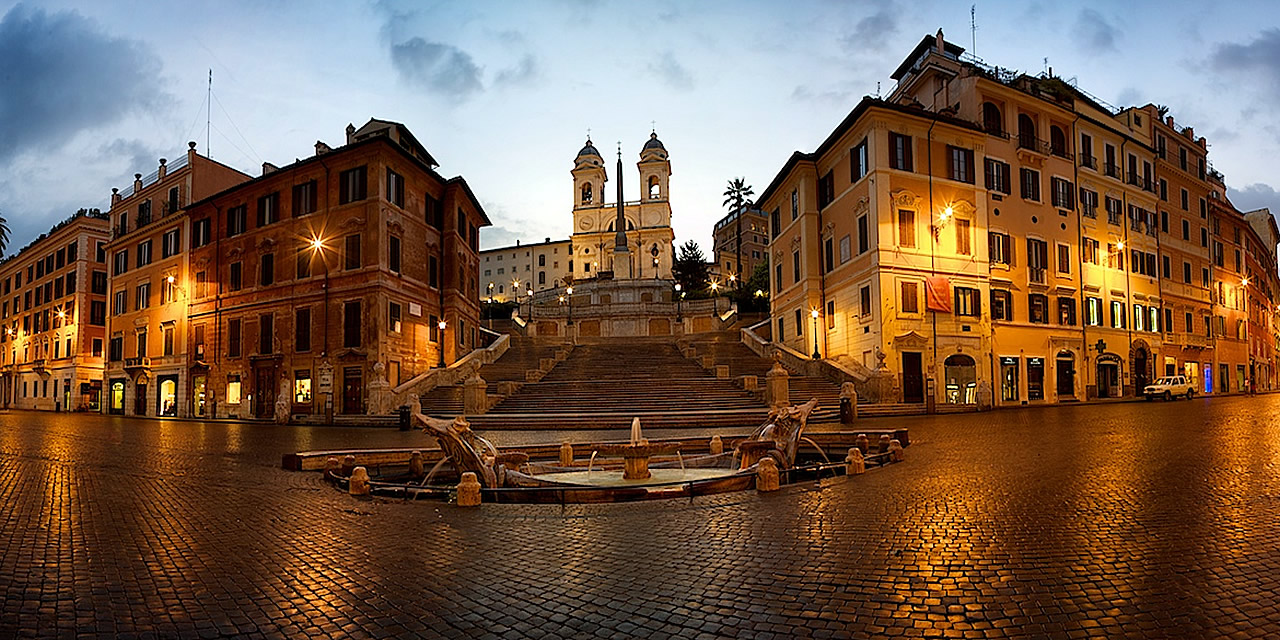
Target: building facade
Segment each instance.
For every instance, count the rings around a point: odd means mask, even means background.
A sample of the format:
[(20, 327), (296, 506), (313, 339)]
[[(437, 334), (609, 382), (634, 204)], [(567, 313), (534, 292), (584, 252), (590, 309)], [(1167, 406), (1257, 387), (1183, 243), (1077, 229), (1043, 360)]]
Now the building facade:
[(145, 416), (191, 416), (186, 341), (190, 284), (188, 243), (193, 234), (186, 208), (190, 203), (250, 179), (248, 175), (198, 154), (195, 142), (190, 142), (185, 156), (171, 165), (162, 157), (158, 169), (146, 178), (136, 173), (132, 186), (123, 192), (113, 189), (110, 212), (111, 238), (106, 247), (110, 271), (110, 324), (106, 370), (107, 412), (115, 414)]
[[(615, 266), (616, 222), (617, 201), (608, 204), (606, 185), (608, 178), (603, 159), (589, 138), (576, 157), (572, 171), (574, 193), (572, 246), (573, 254), (567, 264), (569, 277), (573, 279), (590, 279), (604, 270), (611, 278), (615, 271), (632, 278), (670, 278), (674, 252), (674, 232), (671, 226), (672, 212), (669, 197), (670, 161), (665, 147), (654, 132), (643, 146), (637, 166), (640, 178), (641, 192), (639, 200), (623, 201), (629, 264)], [(622, 180), (621, 152), (619, 150), (616, 179)], [(626, 199), (620, 186), (616, 194)]]
[(768, 263), (768, 217), (758, 207), (734, 210), (715, 223), (713, 230), (713, 253), (715, 267), (714, 271), (720, 274), (721, 280), (728, 282), (730, 277), (737, 279), (749, 279), (759, 265)]
[(284, 167), (265, 166), (263, 175), (199, 201), (187, 211), (192, 230), (189, 262), (192, 275), (187, 344), (193, 415), (269, 418), (276, 412), (278, 398), (294, 417), (367, 413), (370, 388), (396, 385), (432, 368), (450, 363), (480, 344), (478, 230), (490, 221), (462, 177), (445, 178), (436, 172), (437, 163), (404, 125), (374, 119), (360, 128), (348, 125), (345, 145), (335, 148), (317, 142), (315, 155)]
[(548, 237), (544, 242), (531, 244), (517, 244), (512, 246), (483, 250), (479, 255), (481, 267), (482, 296), (484, 301), (526, 303), (530, 294), (565, 286), (569, 274), (569, 264), (572, 259), (572, 246), (569, 240), (552, 240)]
[(24, 409), (97, 411), (101, 405), (106, 325), (106, 295), (108, 286), (105, 245), (108, 239), (108, 218), (97, 211), (82, 211), (59, 224), (0, 265), (0, 324), (0, 400), (3, 406)]
[[(883, 366), (895, 374), (898, 401), (1006, 406), (1134, 396), (1153, 378), (1174, 371), (1192, 376), (1205, 392), (1239, 391), (1238, 386), (1214, 387), (1208, 382), (1222, 371), (1215, 348), (1213, 305), (1218, 288), (1229, 298), (1232, 284), (1214, 276), (1217, 241), (1210, 238), (1211, 179), (1204, 139), (1175, 124), (1159, 106), (1115, 110), (1049, 72), (1033, 77), (986, 65), (938, 35), (926, 36), (892, 75), (897, 85), (887, 100), (865, 98), (813, 153), (795, 153), (757, 200), (769, 217), (774, 340), (803, 352), (873, 368)], [(1221, 336), (1235, 381), (1245, 341)], [(1256, 334), (1270, 333), (1260, 306)], [(1257, 295), (1240, 293), (1240, 314)]]

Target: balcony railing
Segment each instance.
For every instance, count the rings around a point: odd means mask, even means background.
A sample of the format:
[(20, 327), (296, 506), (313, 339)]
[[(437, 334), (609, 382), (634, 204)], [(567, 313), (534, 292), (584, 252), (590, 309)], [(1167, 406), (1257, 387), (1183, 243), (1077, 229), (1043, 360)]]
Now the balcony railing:
[(1028, 276), (1029, 282), (1037, 284), (1044, 284), (1046, 280), (1046, 269), (1042, 267), (1028, 267)]
[(1081, 165), (1087, 167), (1091, 169), (1097, 170), (1097, 160), (1092, 156), (1081, 156)]
[(1050, 152), (1048, 143), (1030, 135), (1018, 134), (1018, 148), (1025, 149), (1048, 156)]
[(1108, 210), (1108, 223), (1115, 225), (1123, 225), (1123, 217), (1120, 212)]
[(1107, 176), (1119, 179), (1121, 177), (1120, 172), (1119, 166), (1115, 164), (1111, 163), (1104, 163), (1104, 172)]
[(138, 369), (149, 369), (151, 366), (151, 359), (147, 357), (124, 358), (124, 366), (127, 370), (131, 368)]
[(1096, 218), (1097, 216), (1097, 204), (1093, 205), (1083, 204), (1081, 208), (1083, 217)]

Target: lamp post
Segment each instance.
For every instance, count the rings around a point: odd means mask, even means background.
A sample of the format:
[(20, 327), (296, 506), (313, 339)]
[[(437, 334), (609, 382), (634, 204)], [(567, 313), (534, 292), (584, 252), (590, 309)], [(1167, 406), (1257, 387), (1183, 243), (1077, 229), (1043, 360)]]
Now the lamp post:
[(713, 313), (718, 314), (718, 295), (719, 283), (713, 279), (710, 283), (710, 287), (712, 291), (713, 297)]
[(533, 291), (531, 287), (526, 289), (526, 294), (529, 305), (528, 319), (532, 322), (533, 300)]
[(438, 365), (440, 369), (445, 367), (444, 347), (445, 341), (445, 331), (447, 327), (447, 323), (442, 317), (438, 323), (438, 352), (439, 356)]
[(815, 348), (812, 357), (815, 360), (819, 360), (821, 357), (819, 350), (818, 335), (818, 325), (819, 311), (815, 308), (811, 310), (811, 315), (813, 323), (814, 344)]
[(651, 248), (651, 254), (653, 263), (654, 271), (654, 276), (655, 280), (658, 279), (659, 275), (658, 271), (659, 267), (658, 249), (655, 242)]
[(569, 285), (566, 289), (566, 291), (568, 302), (568, 324), (573, 326), (572, 307), (572, 303), (573, 287)]
[[(325, 415), (326, 423), (333, 424), (333, 411), (331, 370), (328, 366), (329, 327), (329, 271), (324, 253), (325, 246), (324, 241), (320, 236), (313, 236), (310, 244), (314, 255), (319, 255), (324, 271), (324, 278), (322, 286), (323, 294), (323, 346), (321, 354), (321, 379), (324, 380), (326, 373), (329, 377), (329, 387), (324, 391), (325, 403)], [(211, 398), (212, 412), (216, 416), (216, 407)]]
[(682, 323), (682, 302), (684, 295), (682, 291), (682, 286), (679, 282), (674, 285), (675, 296), (677, 303), (677, 323)]

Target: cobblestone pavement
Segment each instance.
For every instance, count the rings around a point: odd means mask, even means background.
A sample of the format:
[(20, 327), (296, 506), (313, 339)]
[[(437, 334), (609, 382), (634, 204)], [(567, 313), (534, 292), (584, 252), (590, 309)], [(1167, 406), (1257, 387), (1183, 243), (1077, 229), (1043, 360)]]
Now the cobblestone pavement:
[(677, 502), (566, 507), (494, 505), (468, 510), (442, 504), (355, 500), (324, 485), (318, 475), (280, 471), (282, 452), (332, 447), (413, 446), (422, 435), (386, 430), (166, 422), (20, 413), (0, 415), (0, 637), (474, 637), (478, 638), (641, 637), (1276, 637), (1280, 632), (1280, 395), (1075, 407), (866, 422), (869, 429), (904, 423), (913, 431), (907, 462), (818, 489), (810, 484), (763, 496), (748, 493)]

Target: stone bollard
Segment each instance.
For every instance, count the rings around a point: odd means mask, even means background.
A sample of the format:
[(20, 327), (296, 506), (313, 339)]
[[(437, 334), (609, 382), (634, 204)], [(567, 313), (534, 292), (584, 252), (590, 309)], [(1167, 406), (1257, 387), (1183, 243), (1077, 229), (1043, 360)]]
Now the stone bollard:
[(722, 439), (720, 435), (715, 435), (711, 437), (709, 445), (709, 451), (711, 455), (721, 455), (724, 451), (724, 447)]
[(559, 462), (560, 466), (565, 467), (572, 466), (574, 459), (574, 451), (572, 445), (566, 442), (561, 445), (559, 452)]
[(861, 453), (865, 454), (869, 452), (869, 437), (865, 434), (859, 434), (855, 440), (855, 446), (859, 449)]
[(369, 477), (366, 468), (362, 466), (360, 467), (355, 467), (349, 481), (349, 494), (353, 496), (366, 496), (370, 495), (370, 490)]
[(355, 455), (346, 455), (343, 459), (339, 472), (342, 477), (350, 477), (353, 471), (356, 467)]
[(710, 355), (705, 355), (700, 358), (701, 366), (705, 369), (713, 369), (715, 366), (715, 361), (714, 356)]
[(848, 450), (848, 455), (845, 460), (846, 464), (846, 475), (856, 475), (865, 473), (866, 469), (865, 460), (863, 454), (856, 446)]
[(470, 507), (479, 506), (481, 502), (481, 486), (474, 472), (467, 472), (462, 475), (461, 480), (457, 486), (457, 505), (463, 507)]
[(890, 445), (890, 436), (886, 434), (880, 436), (879, 440), (879, 444), (878, 453), (885, 453), (889, 451)]
[(416, 450), (411, 452), (411, 455), (409, 463), (409, 472), (412, 477), (416, 479), (422, 478), (425, 474), (425, 470), (422, 453)]
[(729, 365), (715, 365), (715, 371), (717, 379), (727, 380), (730, 376)]
[(774, 365), (766, 375), (766, 381), (765, 400), (771, 408), (786, 407), (790, 403), (789, 388), (789, 373), (781, 365), (780, 360), (775, 360)]
[(324, 476), (327, 478), (331, 478), (336, 476), (340, 469), (340, 461), (335, 457), (331, 456), (326, 459), (324, 469)]
[(754, 375), (745, 375), (741, 377), (743, 390), (754, 391), (758, 389), (758, 377)]
[(768, 492), (780, 490), (780, 477), (776, 462), (773, 457), (764, 457), (758, 462), (757, 470), (756, 489), (760, 492)]
[(889, 444), (890, 460), (894, 462), (901, 462), (905, 460), (904, 449), (898, 439), (892, 439)]
[(476, 373), (464, 381), (464, 413), (468, 415), (475, 415), (484, 413), (488, 409), (487, 390), (487, 382)]

